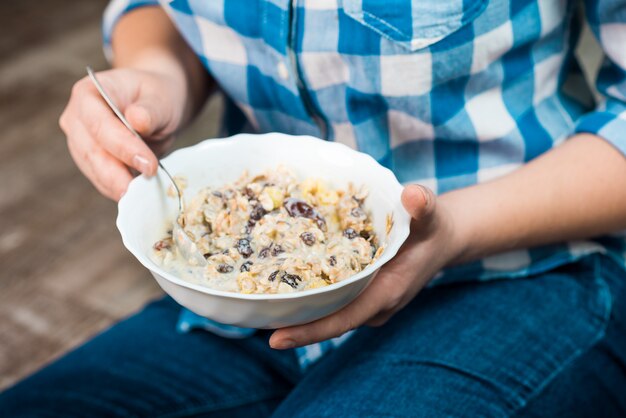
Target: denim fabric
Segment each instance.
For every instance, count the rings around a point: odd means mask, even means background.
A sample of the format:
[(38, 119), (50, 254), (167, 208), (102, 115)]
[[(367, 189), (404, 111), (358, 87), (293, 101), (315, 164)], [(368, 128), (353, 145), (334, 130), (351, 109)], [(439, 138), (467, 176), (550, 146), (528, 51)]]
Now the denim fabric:
[(293, 351), (272, 351), (267, 345), (268, 332), (260, 332), (247, 339), (226, 339), (201, 331), (179, 334), (173, 332), (179, 309), (169, 297), (148, 305), (142, 312), (120, 323), (72, 353), (0, 395), (0, 417), (146, 416), (297, 417), (354, 417), (365, 416), (406, 417), (626, 417), (626, 272), (606, 256), (590, 256), (579, 262), (543, 274), (512, 281), (471, 282), (428, 288), (384, 327), (359, 329), (348, 341), (302, 373)]

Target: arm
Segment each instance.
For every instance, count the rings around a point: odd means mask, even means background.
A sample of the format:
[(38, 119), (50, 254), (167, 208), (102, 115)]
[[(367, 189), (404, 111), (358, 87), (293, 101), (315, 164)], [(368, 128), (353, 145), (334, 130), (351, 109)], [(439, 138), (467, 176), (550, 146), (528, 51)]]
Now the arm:
[(626, 160), (620, 152), (600, 137), (589, 134), (580, 134), (508, 175), (490, 182), (451, 192), (440, 197), (440, 205), (451, 214), (453, 221), (458, 255), (454, 257), (454, 263), (471, 261), (502, 251), (591, 237), (626, 228)]
[[(450, 210), (455, 221), (455, 231), (465, 243), (456, 261), (461, 262), (470, 261), (501, 251), (596, 236), (626, 227), (626, 117), (626, 3), (618, 0), (585, 0), (585, 14), (590, 27), (605, 53), (605, 59), (597, 77), (596, 88), (605, 98), (597, 109), (581, 117), (577, 122), (575, 135), (563, 144), (509, 175), (493, 182), (450, 193), (440, 200)], [(479, 224), (491, 226), (481, 230)], [(469, 210), (461, 210), (464, 204)]]
[(105, 38), (112, 43), (114, 69), (98, 73), (98, 78), (133, 126), (141, 135), (145, 142), (134, 137), (112, 113), (88, 78), (81, 79), (74, 85), (70, 99), (58, 123), (66, 135), (69, 150), (78, 167), (102, 194), (117, 201), (123, 194), (132, 178), (130, 167), (146, 175), (155, 175), (157, 168), (157, 155), (165, 152), (173, 143), (173, 134), (191, 119), (204, 102), (210, 90), (210, 80), (208, 74), (190, 48), (185, 42), (163, 10), (155, 5), (139, 7), (123, 15), (116, 23), (112, 35)]

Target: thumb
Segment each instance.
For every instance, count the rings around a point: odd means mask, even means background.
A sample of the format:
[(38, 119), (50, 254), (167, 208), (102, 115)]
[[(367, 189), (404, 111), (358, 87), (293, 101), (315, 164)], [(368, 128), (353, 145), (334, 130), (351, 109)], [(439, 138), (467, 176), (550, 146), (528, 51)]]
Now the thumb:
[(130, 104), (125, 111), (125, 116), (129, 122), (140, 135), (146, 139), (159, 139), (166, 136), (168, 132), (164, 132), (169, 123), (171, 118), (165, 114), (163, 107), (158, 105), (158, 101), (143, 100)]
[(431, 221), (435, 213), (436, 202), (436, 198), (433, 192), (425, 186), (415, 184), (406, 186), (403, 191), (401, 197), (402, 203), (405, 209), (415, 221), (419, 221), (421, 223), (425, 223)]

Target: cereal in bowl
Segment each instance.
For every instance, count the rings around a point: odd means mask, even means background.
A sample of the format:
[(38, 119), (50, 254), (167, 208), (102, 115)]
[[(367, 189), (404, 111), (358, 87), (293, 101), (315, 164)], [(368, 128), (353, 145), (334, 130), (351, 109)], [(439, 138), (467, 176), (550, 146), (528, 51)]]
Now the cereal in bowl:
[(245, 173), (235, 182), (218, 188), (208, 187), (201, 190), (193, 199), (183, 214), (185, 231), (205, 256), (208, 264), (204, 267), (192, 267), (182, 259), (176, 250), (171, 235), (155, 243), (153, 248), (155, 257), (166, 269), (179, 274), (184, 271), (195, 274), (197, 282), (214, 289), (245, 293), (273, 294), (291, 292), (327, 286), (345, 279), (361, 271), (382, 253), (384, 247), (379, 245), (369, 214), (364, 205), (368, 192), (364, 187), (357, 188), (351, 183), (346, 190), (330, 188), (324, 181), (310, 178), (300, 182), (293, 172), (284, 166), (252, 176)]

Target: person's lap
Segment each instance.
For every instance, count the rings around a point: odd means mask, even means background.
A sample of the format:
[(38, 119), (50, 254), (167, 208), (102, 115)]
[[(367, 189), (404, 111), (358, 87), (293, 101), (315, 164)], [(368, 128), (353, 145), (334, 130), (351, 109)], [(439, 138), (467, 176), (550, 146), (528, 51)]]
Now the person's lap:
[(293, 354), (274, 351), (259, 337), (240, 340), (227, 340), (203, 331), (180, 334), (175, 331), (180, 308), (172, 299), (166, 298), (150, 304), (138, 314), (122, 322), (0, 396), (0, 416), (19, 416), (23, 412), (25, 416), (181, 416), (233, 409), (233, 417), (237, 407), (248, 406), (248, 417), (258, 415), (267, 409), (264, 402), (275, 407), (275, 403), (286, 396), (294, 382), (292, 376), (297, 376), (299, 369)]
[[(200, 330), (182, 335), (174, 331), (179, 308), (169, 298), (152, 305), (0, 396), (0, 416), (271, 416), (279, 417), (424, 416), (622, 416), (626, 410), (626, 376), (626, 275), (610, 262), (595, 256), (588, 261), (533, 278), (437, 287), (423, 291), (414, 301), (382, 328), (363, 328), (339, 348), (325, 357), (304, 374), (300, 372), (293, 351), (272, 351), (267, 344), (268, 332), (243, 340), (226, 340)], [(600, 266), (591, 266), (591, 260), (603, 260)]]
[[(626, 411), (626, 378), (623, 371), (626, 364), (626, 274), (607, 262), (603, 268), (577, 265), (560, 269), (538, 277), (518, 280), (454, 286), (426, 291), (387, 325), (379, 329), (364, 329), (318, 367), (313, 368), (276, 411), (276, 416), (330, 416), (337, 417), (360, 416), (472, 417), (529, 416), (555, 417), (623, 416)], [(621, 290), (611, 296), (607, 283), (622, 280)], [(595, 380), (584, 380), (580, 374), (595, 372)], [(606, 329), (611, 340), (603, 339)], [(302, 401), (313, 397), (319, 402)], [(610, 322), (611, 306), (615, 308)], [(603, 363), (593, 364), (602, 357)]]

